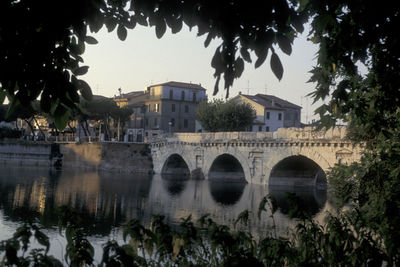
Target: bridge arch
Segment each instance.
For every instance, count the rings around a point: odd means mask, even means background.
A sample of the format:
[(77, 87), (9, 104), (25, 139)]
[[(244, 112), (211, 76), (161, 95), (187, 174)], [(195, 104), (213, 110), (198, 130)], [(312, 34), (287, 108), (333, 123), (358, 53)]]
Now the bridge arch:
[(317, 186), (317, 188), (326, 188), (327, 181), (325, 171), (330, 167), (325, 160), (321, 160), (321, 157), (315, 157), (319, 159), (319, 163), (311, 158), (302, 154), (297, 153), (295, 154), (280, 158), (280, 160), (276, 160), (271, 166), (268, 180), (268, 184), (271, 186), (278, 186), (282, 185), (287, 186)]
[(239, 181), (251, 182), (251, 178), (250, 173), (249, 166), (246, 159), (239, 152), (234, 155), (227, 153), (221, 153), (223, 154), (214, 155), (214, 157), (209, 157), (205, 160), (203, 169), (207, 179), (218, 179), (218, 175), (220, 175), (224, 173), (229, 175), (229, 177), (236, 179)]
[(190, 175), (191, 171), (190, 166), (190, 161), (185, 160), (180, 154), (176, 153), (171, 153), (166, 157), (161, 169), (161, 174), (166, 175), (164, 174), (186, 175)]

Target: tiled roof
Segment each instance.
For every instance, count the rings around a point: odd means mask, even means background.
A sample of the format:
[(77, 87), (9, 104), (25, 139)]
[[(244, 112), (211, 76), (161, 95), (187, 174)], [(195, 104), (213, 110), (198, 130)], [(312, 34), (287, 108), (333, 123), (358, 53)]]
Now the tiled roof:
[(207, 90), (201, 86), (201, 84), (186, 83), (182, 82), (170, 81), (169, 82), (158, 84), (152, 85), (149, 87), (162, 86), (168, 86), (182, 88), (187, 88), (199, 90)]
[(265, 108), (277, 110), (283, 110), (283, 108), (278, 106), (272, 106), (272, 102), (270, 101), (266, 101), (266, 100), (259, 97), (258, 96), (248, 95), (241, 94), (241, 96), (243, 96), (265, 107)]
[(133, 91), (131, 92), (122, 94), (115, 97), (117, 99), (126, 98), (128, 99), (136, 97), (144, 94), (146, 92), (142, 91)]
[(258, 94), (257, 93), (256, 97), (260, 98), (266, 101), (270, 102), (274, 101), (274, 104), (279, 107), (279, 106), (283, 108), (293, 108), (297, 109), (299, 108), (301, 109), (302, 107), (277, 97), (272, 95)]

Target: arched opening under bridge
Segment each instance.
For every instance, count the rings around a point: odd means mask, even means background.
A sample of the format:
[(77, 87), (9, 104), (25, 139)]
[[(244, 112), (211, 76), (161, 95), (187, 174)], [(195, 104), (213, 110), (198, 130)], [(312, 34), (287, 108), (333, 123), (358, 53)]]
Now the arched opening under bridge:
[(188, 176), (190, 175), (190, 171), (187, 164), (183, 158), (178, 154), (171, 154), (167, 159), (164, 164), (162, 169), (161, 174), (166, 175), (184, 176)]
[(318, 189), (325, 189), (327, 184), (325, 172), (322, 169), (317, 163), (310, 159), (304, 156), (300, 155), (296, 155), (285, 158), (279, 162), (272, 168), (269, 180), (269, 186), (279, 186), (302, 187), (315, 187)]
[(222, 154), (215, 159), (212, 164), (209, 171), (208, 178), (213, 181), (226, 181), (246, 182), (245, 178), (245, 174), (242, 166), (236, 157), (229, 154)]

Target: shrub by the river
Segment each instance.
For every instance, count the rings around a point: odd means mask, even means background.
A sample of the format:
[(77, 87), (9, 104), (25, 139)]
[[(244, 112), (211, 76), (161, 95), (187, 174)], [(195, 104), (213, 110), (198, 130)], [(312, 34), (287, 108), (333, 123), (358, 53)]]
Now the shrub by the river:
[[(325, 226), (319, 225), (300, 212), (294, 207), (291, 214), (301, 218), (296, 228), (289, 238), (278, 237), (274, 232), (263, 238), (255, 238), (249, 232), (236, 229), (237, 226), (244, 226), (248, 223), (249, 211), (242, 212), (235, 221), (235, 230), (231, 230), (227, 226), (217, 224), (206, 215), (200, 218), (197, 222), (193, 222), (190, 216), (181, 220), (180, 226), (175, 229), (164, 223), (162, 216), (154, 216), (150, 229), (146, 228), (136, 220), (131, 220), (124, 225), (123, 235), (124, 243), (120, 244), (116, 241), (109, 241), (104, 244), (101, 266), (263, 266), (381, 266), (392, 262), (387, 257), (386, 249), (380, 237), (373, 233), (360, 219), (357, 209), (335, 217), (328, 214)], [(47, 254), (50, 246), (49, 239), (36, 224), (27, 223), (17, 229), (12, 238), (2, 241), (0, 247), (0, 254), (3, 258), (1, 262), (1, 266), (62, 266), (63, 262)], [(94, 264), (94, 250), (87, 238), (86, 231), (82, 228), (79, 214), (70, 208), (62, 207), (60, 211), (59, 224), (60, 233), (65, 235), (67, 242), (66, 250), (64, 259), (69, 266), (90, 266)], [(266, 209), (266, 205), (270, 208), (273, 216), (276, 210), (275, 202), (266, 196), (261, 203), (258, 212), (258, 218)], [(43, 248), (29, 250), (31, 237), (34, 237)], [(291, 195), (291, 201), (295, 203), (296, 197)]]

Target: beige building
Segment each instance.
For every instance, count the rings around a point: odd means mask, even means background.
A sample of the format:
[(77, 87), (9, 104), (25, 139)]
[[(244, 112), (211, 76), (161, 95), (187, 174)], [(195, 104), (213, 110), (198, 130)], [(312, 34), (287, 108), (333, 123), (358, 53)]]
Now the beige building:
[(184, 132), (195, 132), (196, 126), (196, 110), (199, 102), (207, 99), (206, 93), (206, 89), (199, 84), (170, 81), (165, 83), (151, 85), (145, 88), (145, 91), (138, 91), (122, 94), (114, 99), (120, 107), (125, 106), (132, 107), (133, 111), (128, 128), (128, 140), (139, 141), (144, 138), (150, 138), (163, 133)]
[(301, 127), (300, 117), (301, 119), (301, 107), (292, 103), (282, 99), (275, 96), (262, 94), (252, 95), (248, 95), (240, 94), (232, 99), (236, 101), (243, 103), (249, 103), (254, 109), (256, 113), (256, 117), (251, 127), (250, 131), (257, 132), (266, 131), (264, 132), (275, 131), (279, 128), (297, 127)]

